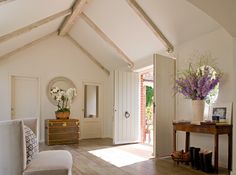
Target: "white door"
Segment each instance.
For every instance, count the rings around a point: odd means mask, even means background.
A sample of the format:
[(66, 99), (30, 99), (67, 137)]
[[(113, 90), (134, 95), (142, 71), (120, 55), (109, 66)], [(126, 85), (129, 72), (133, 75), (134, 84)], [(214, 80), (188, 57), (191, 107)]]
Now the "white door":
[(94, 83), (89, 83), (85, 82), (83, 83), (84, 93), (84, 110), (83, 108), (84, 115), (81, 121), (81, 137), (82, 139), (95, 138), (101, 138), (102, 136), (102, 125), (103, 107), (103, 103), (102, 105), (103, 100), (102, 87), (100, 84)]
[(116, 144), (121, 144), (139, 142), (140, 140), (139, 135), (140, 131), (139, 106), (139, 78), (137, 73), (117, 71), (115, 71), (114, 74), (114, 129), (114, 134), (113, 143)]
[(12, 119), (33, 118), (39, 118), (40, 114), (40, 105), (39, 84), (39, 79), (34, 77), (15, 76), (11, 76), (11, 115)]
[(154, 56), (154, 87), (155, 91), (154, 96), (155, 101), (154, 120), (154, 132), (156, 136), (154, 134), (154, 142), (157, 144), (154, 144), (154, 155), (160, 157), (169, 155), (173, 150), (173, 129), (172, 122), (175, 117), (175, 98), (173, 90), (174, 85), (175, 73), (175, 61), (176, 60), (156, 54)]

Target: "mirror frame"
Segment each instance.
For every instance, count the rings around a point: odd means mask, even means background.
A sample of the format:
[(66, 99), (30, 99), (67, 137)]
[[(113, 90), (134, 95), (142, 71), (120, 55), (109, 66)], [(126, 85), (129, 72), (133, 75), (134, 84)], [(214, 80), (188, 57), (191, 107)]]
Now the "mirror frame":
[(71, 80), (68, 78), (61, 76), (60, 77), (56, 77), (51, 80), (50, 81), (48, 84), (46, 91), (47, 96), (49, 100), (52, 104), (56, 106), (57, 104), (57, 103), (52, 97), (50, 93), (51, 90), (53, 85), (57, 82), (59, 81), (63, 81), (67, 83), (65, 84), (68, 84), (71, 88), (75, 88), (76, 90), (76, 87), (72, 80)]

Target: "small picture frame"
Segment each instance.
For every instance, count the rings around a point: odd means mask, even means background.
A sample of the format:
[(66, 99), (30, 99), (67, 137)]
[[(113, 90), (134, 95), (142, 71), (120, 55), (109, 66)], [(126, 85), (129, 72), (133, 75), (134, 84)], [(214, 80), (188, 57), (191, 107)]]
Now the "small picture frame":
[(212, 105), (211, 105), (209, 109), (209, 113), (208, 117), (210, 120), (222, 123), (226, 123), (231, 124), (232, 122), (232, 103), (217, 103)]

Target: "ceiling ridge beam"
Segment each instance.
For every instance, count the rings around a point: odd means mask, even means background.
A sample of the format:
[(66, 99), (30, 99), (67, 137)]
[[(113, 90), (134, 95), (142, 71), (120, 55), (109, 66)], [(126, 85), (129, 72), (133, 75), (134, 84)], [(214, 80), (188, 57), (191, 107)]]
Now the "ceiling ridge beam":
[(166, 48), (168, 53), (170, 53), (174, 51), (174, 47), (173, 46), (161, 31), (148, 15), (146, 13), (142, 8), (136, 1), (137, 0), (127, 0), (127, 1), (129, 5), (136, 13), (141, 19), (155, 35), (162, 43)]
[(79, 49), (86, 55), (87, 55), (89, 59), (93, 62), (99, 67), (108, 75), (110, 75), (110, 71), (106, 68), (98, 61), (97, 60), (92, 54), (91, 54), (83, 47), (74, 39), (69, 35), (66, 35), (69, 40)]
[(94, 31), (105, 41), (116, 50), (119, 55), (121, 55), (121, 57), (127, 64), (128, 62), (129, 67), (132, 69), (134, 67), (134, 63), (131, 60), (117, 45), (102, 31), (88, 16), (82, 12), (80, 15), (80, 16)]
[(36, 44), (46, 39), (51, 36), (56, 34), (57, 32), (54, 31), (54, 32), (48, 34), (33, 41), (31, 41), (31, 42), (24, 45), (18, 48), (13, 50), (14, 51), (10, 51), (10, 52), (5, 54), (1, 56), (0, 57), (0, 61), (13, 55), (21, 51), (31, 47)]
[(62, 11), (48, 17), (33, 23), (24, 27), (9, 33), (2, 36), (0, 36), (0, 43), (1, 43), (8, 40), (12, 38), (20, 35), (30, 31), (33, 30), (33, 29), (38, 27), (51, 21), (64, 16), (70, 15), (72, 11), (71, 9), (67, 9), (67, 10)]
[(64, 19), (64, 20), (58, 31), (58, 34), (61, 36), (63, 36), (67, 34), (70, 30), (74, 24), (77, 18), (82, 12), (85, 6), (88, 2), (88, 0), (76, 0), (72, 8), (72, 13)]

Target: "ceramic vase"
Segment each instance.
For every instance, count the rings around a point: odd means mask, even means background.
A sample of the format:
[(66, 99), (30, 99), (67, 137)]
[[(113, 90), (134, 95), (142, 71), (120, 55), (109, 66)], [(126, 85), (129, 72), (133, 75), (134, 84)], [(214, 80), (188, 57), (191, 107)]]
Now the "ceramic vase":
[(199, 124), (202, 120), (203, 122), (204, 116), (205, 101), (203, 100), (192, 100), (193, 117), (192, 121), (195, 122), (199, 122)]

